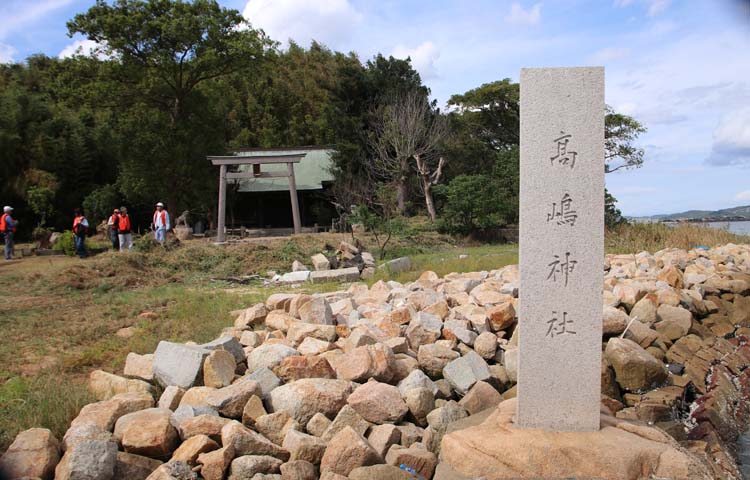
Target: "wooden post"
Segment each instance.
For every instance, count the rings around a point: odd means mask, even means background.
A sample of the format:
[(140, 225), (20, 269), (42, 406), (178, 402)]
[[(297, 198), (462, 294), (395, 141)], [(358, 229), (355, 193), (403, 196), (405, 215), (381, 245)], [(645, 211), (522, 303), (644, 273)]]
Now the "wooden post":
[(294, 227), (294, 233), (297, 234), (301, 233), (301, 225), (299, 208), (295, 177), (293, 163), (287, 163), (288, 172), (289, 176), (289, 187), (291, 199), (293, 217)]
[(226, 181), (227, 165), (220, 165), (219, 189), (218, 212), (217, 242), (224, 242), (225, 240), (226, 203)]

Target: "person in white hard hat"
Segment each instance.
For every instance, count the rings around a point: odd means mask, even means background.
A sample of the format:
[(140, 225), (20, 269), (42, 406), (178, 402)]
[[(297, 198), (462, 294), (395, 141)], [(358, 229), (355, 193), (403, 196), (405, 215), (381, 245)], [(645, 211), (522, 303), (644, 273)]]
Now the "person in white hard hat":
[(14, 209), (8, 205), (3, 208), (3, 213), (0, 219), (0, 235), (4, 237), (4, 241), (5, 245), (4, 250), (4, 256), (5, 260), (12, 260), (14, 245), (14, 234), (17, 228), (18, 222), (12, 218), (11, 213)]
[(156, 241), (163, 244), (166, 238), (166, 234), (170, 227), (170, 221), (168, 212), (166, 211), (162, 202), (158, 202), (156, 205), (156, 211), (154, 212), (152, 224), (152, 229), (154, 233)]

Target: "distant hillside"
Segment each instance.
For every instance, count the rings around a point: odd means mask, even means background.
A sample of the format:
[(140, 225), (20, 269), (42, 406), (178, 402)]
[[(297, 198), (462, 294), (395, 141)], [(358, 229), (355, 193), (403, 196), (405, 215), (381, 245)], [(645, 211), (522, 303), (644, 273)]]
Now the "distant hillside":
[(750, 220), (750, 205), (746, 205), (713, 211), (701, 210), (691, 210), (683, 212), (671, 214), (663, 214), (644, 217), (633, 217), (634, 220), (649, 221), (672, 221), (681, 220), (702, 221)]

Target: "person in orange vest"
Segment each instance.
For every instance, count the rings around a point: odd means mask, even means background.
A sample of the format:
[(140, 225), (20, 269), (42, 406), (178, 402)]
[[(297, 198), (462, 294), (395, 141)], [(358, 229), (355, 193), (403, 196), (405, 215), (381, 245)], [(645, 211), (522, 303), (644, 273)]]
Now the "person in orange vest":
[(4, 238), (5, 247), (4, 248), (4, 256), (5, 260), (12, 260), (14, 247), (14, 234), (17, 228), (18, 222), (11, 217), (11, 213), (14, 209), (9, 206), (4, 206), (2, 217), (0, 217), (0, 233)]
[(115, 251), (119, 250), (118, 225), (118, 219), (120, 211), (118, 208), (115, 208), (113, 214), (109, 218), (107, 223), (108, 227), (108, 232), (112, 243), (112, 247)]
[(117, 224), (119, 245), (120, 252), (132, 250), (132, 238), (130, 217), (128, 216), (126, 207), (122, 206), (120, 209), (120, 213), (117, 218), (118, 218)]
[(75, 245), (77, 255), (82, 259), (88, 257), (85, 244), (85, 240), (89, 230), (89, 224), (81, 208), (76, 208), (74, 211), (73, 230)]
[(156, 241), (163, 245), (166, 238), (166, 234), (170, 227), (170, 221), (168, 212), (164, 208), (163, 203), (159, 202), (156, 205), (156, 211), (154, 212), (152, 224), (151, 226), (155, 236)]

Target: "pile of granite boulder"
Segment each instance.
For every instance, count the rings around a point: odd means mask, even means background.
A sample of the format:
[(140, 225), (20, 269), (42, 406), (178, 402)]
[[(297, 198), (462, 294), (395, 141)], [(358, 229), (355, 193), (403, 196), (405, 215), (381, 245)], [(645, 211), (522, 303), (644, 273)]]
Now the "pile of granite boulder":
[[(235, 314), (235, 322), (217, 340), (204, 344), (160, 342), (154, 354), (129, 353), (122, 376), (98, 370), (91, 373), (89, 386), (99, 401), (83, 407), (60, 442), (46, 428), (22, 431), (0, 461), (0, 478), (111, 479), (368, 479), (449, 478), (471, 477), (476, 459), (468, 454), (463, 461), (440, 454), (461, 426), (475, 424), (515, 397), (517, 375), (518, 269), (515, 265), (491, 271), (440, 276), (428, 270), (413, 282), (352, 283), (347, 289), (323, 294), (278, 293)], [(733, 444), (750, 419), (750, 245), (727, 245), (707, 250), (664, 250), (654, 254), (608, 255), (605, 261), (602, 404), (612, 417), (663, 432), (719, 479), (739, 476)], [(632, 469), (645, 476), (661, 470), (645, 461)]]

